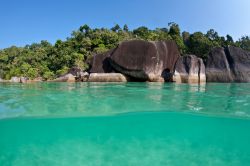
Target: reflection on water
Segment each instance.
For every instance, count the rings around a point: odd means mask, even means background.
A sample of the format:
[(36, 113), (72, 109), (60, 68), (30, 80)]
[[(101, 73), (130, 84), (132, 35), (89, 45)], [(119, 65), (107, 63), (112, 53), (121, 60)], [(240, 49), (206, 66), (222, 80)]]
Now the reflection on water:
[(0, 84), (0, 118), (23, 116), (84, 116), (109, 115), (132, 112), (149, 111), (168, 111), (187, 112), (202, 113), (210, 115), (232, 116), (248, 118), (250, 115), (249, 109), (250, 97), (250, 84), (216, 84), (216, 83), (197, 85), (179, 84), (147, 83), (62, 83), (40, 83), (36, 84)]

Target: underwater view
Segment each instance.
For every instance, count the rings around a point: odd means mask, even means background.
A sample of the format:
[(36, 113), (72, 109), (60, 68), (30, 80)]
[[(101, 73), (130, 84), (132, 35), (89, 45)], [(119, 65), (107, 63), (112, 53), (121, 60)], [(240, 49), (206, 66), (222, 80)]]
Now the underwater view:
[(192, 165), (196, 166), (203, 165), (223, 166), (234, 165), (249, 165), (250, 161), (250, 90), (250, 83), (208, 83), (204, 85), (148, 83), (52, 83), (16, 84), (2, 83), (0, 87), (0, 166), (14, 165), (16, 166), (41, 165), (119, 165), (123, 166), (134, 165)]
[(250, 166), (250, 20), (250, 0), (204, 0), (200, 1), (172, 0), (92, 0), (88, 1), (80, 0), (20, 0), (8, 0), (0, 2), (0, 154), (0, 166)]

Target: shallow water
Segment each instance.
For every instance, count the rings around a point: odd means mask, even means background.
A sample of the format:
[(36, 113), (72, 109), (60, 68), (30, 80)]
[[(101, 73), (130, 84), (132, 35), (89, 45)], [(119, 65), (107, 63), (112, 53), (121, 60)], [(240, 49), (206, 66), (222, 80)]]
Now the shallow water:
[(199, 85), (147, 83), (124, 83), (120, 84), (112, 83), (108, 84), (100, 83), (79, 83), (75, 84), (59, 83), (43, 83), (39, 84), (0, 84), (0, 166), (11, 165), (98, 165), (184, 165), (249, 165), (250, 161), (250, 89), (250, 84), (213, 84)]

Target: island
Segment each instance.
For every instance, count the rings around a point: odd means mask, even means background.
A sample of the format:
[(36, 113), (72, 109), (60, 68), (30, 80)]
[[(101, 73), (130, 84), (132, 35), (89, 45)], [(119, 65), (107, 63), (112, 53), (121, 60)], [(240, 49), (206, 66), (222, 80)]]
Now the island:
[(88, 25), (81, 26), (77, 31), (73, 31), (71, 36), (65, 41), (59, 40), (53, 45), (46, 41), (43, 41), (23, 47), (12, 47), (0, 50), (0, 82), (10, 82), (19, 83), (40, 82), (44, 81), (53, 82), (149, 82), (201, 83), (212, 82), (250, 82), (250, 40), (248, 36), (244, 36), (235, 43), (230, 35), (224, 37), (219, 35), (215, 30), (211, 29), (205, 34), (198, 32), (191, 34), (187, 32), (181, 32), (178, 24), (174, 23), (170, 23), (168, 28), (158, 28), (151, 30), (143, 26), (130, 31), (126, 25), (122, 28), (116, 24), (112, 29), (102, 28), (91, 29)]

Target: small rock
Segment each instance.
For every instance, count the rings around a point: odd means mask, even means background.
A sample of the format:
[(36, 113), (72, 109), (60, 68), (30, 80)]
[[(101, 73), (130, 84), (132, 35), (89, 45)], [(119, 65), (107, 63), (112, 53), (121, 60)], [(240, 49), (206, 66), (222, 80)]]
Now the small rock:
[(127, 77), (122, 74), (118, 73), (91, 73), (89, 76), (89, 77), (88, 81), (91, 82), (127, 82)]
[(89, 73), (87, 72), (80, 72), (78, 76), (76, 77), (76, 81), (81, 82), (87, 82), (89, 77)]
[(28, 78), (27, 83), (31, 83), (42, 82), (43, 80), (43, 78), (42, 77), (38, 77), (32, 80), (29, 80)]
[(52, 82), (75, 82), (76, 81), (75, 76), (69, 73), (69, 74), (64, 75), (55, 79), (56, 80), (52, 80)]
[(27, 77), (20, 77), (20, 82), (23, 83), (27, 83), (28, 79)]
[(11, 78), (10, 82), (15, 83), (20, 83), (21, 81), (20, 77), (11, 77)]

